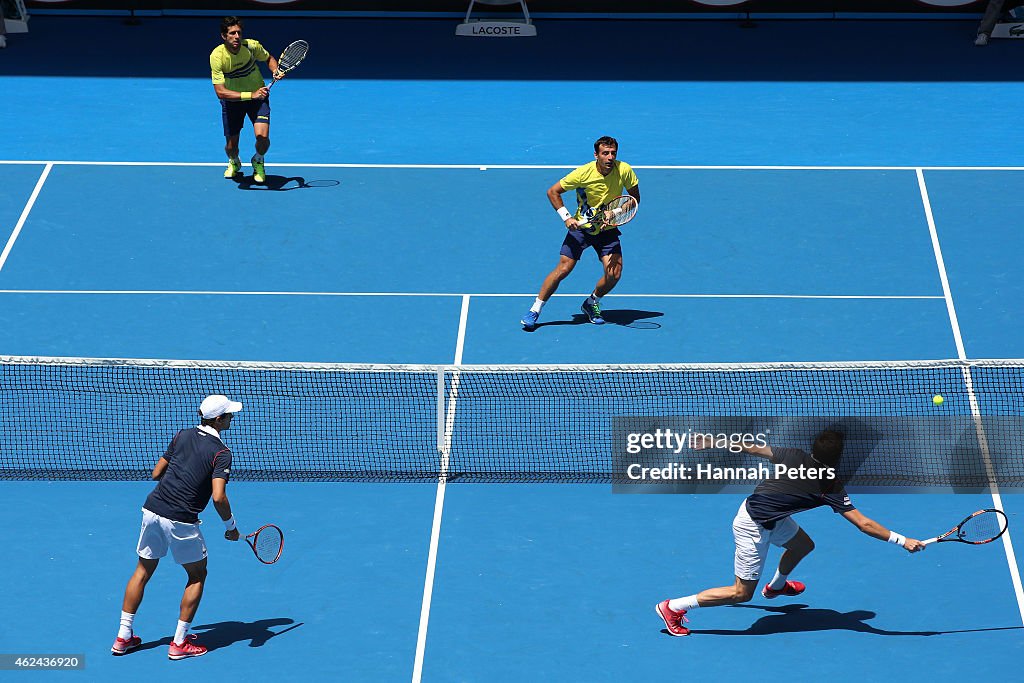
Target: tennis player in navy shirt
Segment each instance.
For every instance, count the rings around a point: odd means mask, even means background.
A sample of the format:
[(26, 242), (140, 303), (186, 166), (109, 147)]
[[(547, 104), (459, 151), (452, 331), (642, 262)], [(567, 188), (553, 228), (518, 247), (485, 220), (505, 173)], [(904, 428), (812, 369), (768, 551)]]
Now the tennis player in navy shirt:
[(856, 509), (834, 472), (842, 455), (843, 435), (834, 431), (824, 431), (816, 437), (810, 453), (795, 449), (773, 448), (754, 444), (744, 447), (744, 452), (769, 459), (774, 466), (786, 466), (784, 474), (762, 481), (741, 505), (733, 522), (735, 583), (729, 586), (707, 589), (694, 595), (663, 601), (655, 607), (672, 636), (689, 636), (686, 614), (693, 609), (741, 603), (751, 599), (761, 577), (770, 544), (785, 548), (774, 577), (762, 590), (763, 597), (771, 599), (781, 596), (796, 596), (805, 591), (805, 584), (787, 579), (800, 561), (814, 549), (814, 543), (792, 518), (794, 514), (827, 505), (869, 536), (899, 545), (912, 553), (925, 549), (921, 541), (903, 536), (866, 517)]
[(151, 478), (159, 483), (146, 499), (142, 511), (142, 526), (137, 549), (138, 564), (126, 587), (118, 635), (111, 649), (113, 655), (123, 655), (139, 647), (142, 639), (133, 633), (133, 620), (143, 598), (145, 586), (153, 575), (161, 558), (170, 551), (175, 562), (183, 566), (188, 577), (180, 607), (179, 620), (168, 654), (169, 659), (175, 660), (204, 655), (208, 649), (194, 642), (196, 637), (188, 632), (201, 600), (207, 572), (207, 551), (198, 516), (211, 500), (226, 528), (224, 538), (236, 542), (239, 536), (226, 492), (233, 454), (221, 439), (222, 432), (230, 428), (233, 415), (242, 409), (242, 404), (221, 395), (211, 395), (204, 399), (199, 407), (200, 425), (178, 432), (154, 468)]

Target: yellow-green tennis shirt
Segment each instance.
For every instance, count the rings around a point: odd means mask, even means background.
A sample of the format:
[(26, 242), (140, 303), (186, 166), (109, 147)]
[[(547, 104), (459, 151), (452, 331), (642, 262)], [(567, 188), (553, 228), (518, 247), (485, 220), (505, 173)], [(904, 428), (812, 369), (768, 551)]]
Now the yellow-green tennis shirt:
[(210, 53), (210, 64), (213, 84), (223, 84), (227, 89), (239, 92), (251, 92), (257, 90), (265, 85), (263, 78), (256, 61), (262, 61), (266, 62), (269, 58), (269, 54), (257, 40), (244, 38), (237, 54), (233, 54), (222, 44), (218, 46)]
[(630, 165), (622, 161), (616, 160), (612, 169), (607, 176), (601, 175), (597, 168), (597, 161), (580, 166), (561, 179), (560, 184), (566, 190), (576, 190), (578, 205), (575, 215), (576, 219), (592, 217), (596, 209), (618, 196), (624, 194), (624, 190), (638, 186), (638, 179)]

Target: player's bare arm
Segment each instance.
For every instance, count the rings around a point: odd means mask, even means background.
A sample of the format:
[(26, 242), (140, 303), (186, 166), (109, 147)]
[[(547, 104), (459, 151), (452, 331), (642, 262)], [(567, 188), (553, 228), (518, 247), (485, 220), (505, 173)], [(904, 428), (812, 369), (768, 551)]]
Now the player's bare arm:
[[(562, 195), (567, 191), (562, 186), (560, 182), (557, 182), (548, 189), (547, 194), (549, 200), (553, 208), (557, 211), (565, 207)], [(579, 223), (574, 217), (570, 216), (565, 222), (565, 226), (570, 230), (579, 228)]]
[[(221, 478), (214, 478), (212, 481), (212, 501), (216, 510), (223, 521), (226, 522), (232, 518), (231, 506), (226, 493), (226, 480)], [(225, 539), (236, 542), (239, 538), (239, 530), (237, 528), (225, 531)]]
[[(863, 533), (877, 539), (884, 541), (888, 541), (890, 537), (890, 530), (859, 512), (859, 510), (854, 509), (841, 514)], [(909, 552), (913, 553), (924, 549), (925, 545), (921, 541), (911, 538), (906, 538), (903, 547)]]
[[(215, 93), (219, 99), (224, 100), (235, 101), (242, 100), (242, 93), (226, 88), (224, 84), (214, 84)], [(268, 95), (267, 87), (263, 87), (258, 90), (251, 93), (251, 99), (265, 99)]]
[(150, 478), (155, 481), (159, 481), (163, 476), (166, 470), (169, 465), (169, 461), (162, 457), (156, 463)]

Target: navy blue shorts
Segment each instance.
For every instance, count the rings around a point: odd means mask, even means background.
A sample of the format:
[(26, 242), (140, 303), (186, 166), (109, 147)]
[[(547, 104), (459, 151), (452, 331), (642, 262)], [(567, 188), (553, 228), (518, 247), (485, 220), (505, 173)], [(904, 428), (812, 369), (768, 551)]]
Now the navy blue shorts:
[(579, 262), (584, 251), (589, 247), (593, 247), (601, 258), (609, 254), (621, 254), (622, 250), (619, 238), (621, 233), (617, 228), (600, 232), (596, 235), (591, 235), (579, 230), (572, 230), (568, 231), (561, 248), (560, 254)]
[(270, 124), (270, 107), (269, 98), (262, 100), (239, 100), (235, 101), (221, 100), (223, 129), (225, 137), (232, 137), (238, 135), (242, 129), (246, 116), (253, 124), (260, 123)]

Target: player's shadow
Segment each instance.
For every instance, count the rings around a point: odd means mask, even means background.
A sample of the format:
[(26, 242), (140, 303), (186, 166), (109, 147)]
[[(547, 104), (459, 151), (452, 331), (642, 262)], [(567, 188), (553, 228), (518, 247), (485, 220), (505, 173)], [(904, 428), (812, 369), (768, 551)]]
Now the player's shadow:
[[(607, 324), (611, 324), (638, 329), (659, 329), (661, 325), (648, 319), (664, 316), (662, 312), (636, 310), (630, 309), (605, 309), (602, 314)], [(582, 313), (577, 313), (569, 320), (554, 320), (538, 323), (534, 329), (525, 331), (533, 332), (543, 327), (550, 326), (575, 325), (590, 324), (586, 315)]]
[[(261, 647), (271, 639), (302, 626), (302, 622), (296, 623), (290, 618), (272, 618), (251, 622), (229, 621), (193, 626), (192, 630), (199, 636), (197, 643), (204, 646), (210, 651), (230, 646), (237, 642), (248, 641), (248, 647)], [(172, 638), (166, 637), (157, 641), (146, 641), (135, 652), (171, 645)], [(287, 627), (279, 630), (272, 630), (273, 627)]]
[(237, 183), (239, 190), (262, 191), (288, 191), (300, 189), (308, 189), (330, 187), (340, 185), (340, 180), (314, 180), (308, 181), (300, 176), (287, 177), (276, 175), (267, 175), (263, 183), (256, 183), (251, 176), (238, 174), (233, 180)]
[(740, 630), (708, 629), (691, 629), (691, 634), (734, 636), (757, 636), (820, 631), (850, 631), (889, 636), (931, 636), (958, 633), (1011, 630), (1022, 630), (1024, 626), (984, 628), (940, 631), (904, 631), (881, 629), (865, 622), (876, 617), (877, 613), (866, 610), (857, 610), (844, 613), (829, 609), (811, 608), (804, 604), (797, 604), (775, 607), (743, 604), (732, 607), (762, 610), (773, 614), (761, 617), (746, 629)]

